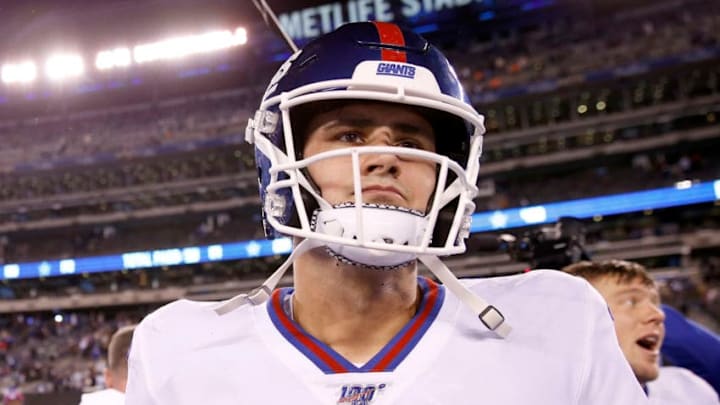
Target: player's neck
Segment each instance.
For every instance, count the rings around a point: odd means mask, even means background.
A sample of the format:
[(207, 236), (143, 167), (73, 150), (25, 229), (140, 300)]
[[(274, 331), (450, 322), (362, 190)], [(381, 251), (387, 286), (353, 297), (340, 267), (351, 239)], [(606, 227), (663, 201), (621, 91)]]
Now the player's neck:
[(309, 254), (298, 258), (295, 263), (294, 319), (309, 333), (335, 350), (349, 360), (356, 363), (364, 363), (381, 350), (410, 319), (415, 315), (420, 298), (418, 291), (416, 266), (412, 265), (405, 268), (394, 270), (372, 270), (338, 263), (335, 259), (323, 255)]

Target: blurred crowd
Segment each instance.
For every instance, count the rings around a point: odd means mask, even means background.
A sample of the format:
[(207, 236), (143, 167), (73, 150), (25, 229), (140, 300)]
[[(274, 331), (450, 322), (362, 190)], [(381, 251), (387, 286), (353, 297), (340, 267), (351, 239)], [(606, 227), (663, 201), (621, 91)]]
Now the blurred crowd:
[(626, 192), (676, 186), (677, 182), (688, 181), (693, 182), (714, 180), (720, 178), (720, 154), (711, 150), (680, 153), (672, 151), (660, 151), (649, 154), (644, 152), (627, 156), (606, 159), (602, 164), (559, 169), (555, 172), (528, 173), (523, 176), (503, 176), (492, 180), (494, 191), (493, 195), (478, 200), (477, 206), (480, 211), (526, 206), (556, 201), (592, 197)]
[(139, 156), (151, 149), (169, 145), (215, 138), (230, 133), (237, 133), (244, 128), (250, 113), (246, 106), (255, 103), (259, 96), (251, 89), (239, 89), (232, 91), (217, 92), (206, 95), (171, 99), (153, 103), (144, 103), (49, 116), (35, 116), (0, 122), (0, 135), (4, 140), (4, 145), (0, 153), (0, 174), (34, 162), (59, 163), (74, 159), (75, 164), (85, 161), (113, 159), (122, 160)]
[[(224, 187), (211, 187), (195, 184), (184, 191), (177, 190), (152, 189), (135, 192), (125, 189), (122, 198), (88, 200), (85, 194), (81, 194), (76, 205), (66, 202), (22, 212), (10, 211), (0, 215), (6, 223), (47, 225), (48, 230), (41, 235), (45, 243), (37, 244), (38, 233), (33, 232), (0, 234), (0, 262), (11, 263), (55, 258), (57, 259), (181, 246), (189, 246), (263, 238), (256, 180), (253, 176), (240, 178), (234, 175)], [(720, 178), (720, 157), (714, 148), (700, 144), (693, 150), (660, 151), (608, 157), (599, 164), (589, 162), (585, 165), (560, 166), (552, 170), (529, 170), (489, 177), (493, 190), (491, 195), (476, 199), (477, 211), (484, 211), (531, 205), (556, 201), (672, 186), (681, 181), (706, 181)], [(76, 218), (93, 218), (97, 218), (97, 224), (79, 225)], [(152, 212), (156, 217), (142, 220), (133, 216), (143, 212)], [(133, 218), (136, 226), (130, 226), (122, 221)], [(168, 221), (172, 221), (173, 227), (167, 227)]]
[(118, 328), (136, 322), (149, 312), (151, 308), (132, 308), (134, 309), (97, 311), (13, 314), (2, 317), (0, 323), (0, 387), (20, 386), (27, 393), (43, 393), (67, 390), (83, 390), (102, 385), (102, 371), (104, 370), (108, 344), (111, 336)]
[(608, 21), (569, 18), (561, 21), (554, 21), (531, 32), (512, 32), (508, 37), (477, 44), (452, 56), (459, 61), (458, 71), (466, 86), (474, 94), (481, 94), (485, 91), (553, 79), (566, 79), (589, 72), (631, 67), (640, 61), (655, 60), (683, 55), (695, 51), (716, 47), (720, 42), (720, 16), (709, 13), (706, 7), (689, 8), (683, 3), (683, 7), (639, 15), (615, 16)]
[[(230, 145), (122, 161), (115, 164), (85, 166), (56, 170), (0, 174), (0, 260), (6, 263), (135, 249), (140, 242), (135, 233), (119, 225), (128, 218), (167, 217), (194, 212), (199, 214), (179, 220), (172, 239), (164, 238), (150, 225), (144, 233), (145, 239), (162, 247), (212, 240), (222, 241), (227, 229), (234, 229), (229, 239), (258, 235), (259, 226), (247, 227), (247, 218), (260, 219), (252, 147), (244, 142)], [(708, 97), (720, 97), (720, 71), (714, 67), (704, 72), (715, 79), (702, 81), (705, 90), (696, 95), (686, 94), (690, 101), (700, 97), (703, 101), (691, 107), (670, 99), (654, 107), (639, 104), (606, 116), (601, 124), (577, 129), (575, 124), (594, 118), (577, 115), (565, 124), (546, 125), (506, 132), (506, 136), (491, 133), (487, 135), (481, 177), (492, 182), (495, 195), (478, 200), (478, 210), (505, 208), (558, 200), (672, 185), (681, 180), (708, 180), (718, 178), (717, 140), (713, 132), (720, 112), (703, 100)], [(46, 232), (47, 243), (38, 246), (30, 236), (24, 237), (11, 232), (21, 229), (51, 230), (62, 227), (72, 229), (73, 236), (56, 232)], [(550, 157), (584, 162), (584, 165), (559, 165), (553, 171), (533, 169), (532, 159)], [(651, 139), (657, 142), (657, 148), (633, 153), (624, 152), (628, 146)], [(605, 155), (603, 159), (575, 159), (573, 153)], [(560, 104), (577, 105), (576, 95), (568, 95)], [(503, 164), (518, 161), (519, 168), (502, 170)], [(627, 113), (643, 112), (647, 117), (627, 119)], [(527, 117), (532, 108), (517, 108), (521, 116)], [(657, 119), (658, 111), (642, 112), (654, 108), (663, 108), (661, 121)], [(240, 227), (221, 226), (231, 221), (240, 221)], [(218, 215), (230, 218), (218, 222), (211, 218)], [(684, 144), (681, 140), (695, 138), (696, 142)], [(516, 119), (505, 114), (503, 123)], [(535, 134), (537, 130), (547, 131), (547, 135)], [(679, 86), (688, 91), (694, 87)], [(487, 125), (494, 125), (492, 116)]]

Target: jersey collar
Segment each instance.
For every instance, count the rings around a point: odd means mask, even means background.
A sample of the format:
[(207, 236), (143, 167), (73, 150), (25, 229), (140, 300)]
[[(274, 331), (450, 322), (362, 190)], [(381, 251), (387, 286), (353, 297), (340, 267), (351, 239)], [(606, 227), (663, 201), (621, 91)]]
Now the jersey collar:
[(408, 355), (417, 344), (433, 322), (437, 316), (444, 300), (445, 289), (426, 277), (418, 277), (418, 282), (421, 292), (421, 302), (417, 312), (403, 328), (370, 360), (365, 364), (359, 367), (350, 362), (334, 350), (309, 334), (286, 313), (283, 304), (288, 296), (293, 293), (293, 288), (285, 288), (276, 290), (267, 304), (267, 309), (272, 322), (282, 335), (305, 356), (326, 374), (357, 372), (389, 372), (394, 370)]

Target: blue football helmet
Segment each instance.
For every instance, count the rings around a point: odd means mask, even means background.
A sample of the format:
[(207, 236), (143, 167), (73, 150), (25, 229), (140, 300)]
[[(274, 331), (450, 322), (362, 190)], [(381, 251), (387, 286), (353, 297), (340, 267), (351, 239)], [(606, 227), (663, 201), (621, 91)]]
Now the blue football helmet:
[[(347, 24), (313, 41), (290, 57), (276, 73), (265, 93), (260, 107), (248, 124), (246, 139), (255, 145), (266, 235), (271, 238), (286, 235), (315, 240), (329, 247), (330, 253), (347, 262), (378, 268), (388, 268), (405, 264), (422, 254), (443, 255), (462, 253), (465, 249), (464, 240), (469, 234), (470, 219), (475, 207), (473, 201), (477, 193), (476, 183), (484, 129), (483, 118), (471, 105), (452, 66), (441, 52), (421, 36), (390, 23), (363, 22)], [(318, 104), (368, 100), (413, 106), (432, 124), (435, 133), (436, 153), (397, 147), (372, 147), (348, 148), (345, 154), (394, 153), (434, 161), (438, 168), (437, 187), (427, 212), (416, 212), (402, 208), (363, 203), (361, 195), (352, 203), (333, 206), (324, 200), (305, 170), (311, 160), (300, 155), (304, 144), (303, 122)], [(359, 169), (355, 167), (353, 178), (359, 184)]]

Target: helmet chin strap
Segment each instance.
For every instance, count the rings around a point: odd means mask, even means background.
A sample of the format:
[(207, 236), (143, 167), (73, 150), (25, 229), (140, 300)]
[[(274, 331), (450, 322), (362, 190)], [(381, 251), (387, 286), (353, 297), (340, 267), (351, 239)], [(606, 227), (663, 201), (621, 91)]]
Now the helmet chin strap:
[(480, 320), (487, 328), (503, 338), (507, 337), (512, 329), (505, 319), (501, 312), (478, 296), (471, 291), (459, 281), (443, 262), (437, 256), (427, 255), (420, 255), (419, 259), (450, 291), (477, 315)]
[[(427, 266), (430, 271), (457, 297), (474, 312), (485, 326), (502, 338), (507, 337), (512, 329), (503, 316), (495, 307), (489, 304), (460, 283), (447, 267), (437, 256), (427, 255), (421, 255), (418, 259)], [(218, 315), (224, 315), (246, 304), (258, 305), (266, 302), (284, 274), (293, 262), (295, 258), (311, 249), (321, 245), (316, 241), (305, 239), (296, 246), (291, 254), (281, 266), (259, 287), (246, 294), (241, 294), (219, 303), (214, 309)]]
[(257, 305), (266, 302), (287, 270), (292, 264), (297, 257), (309, 250), (321, 245), (316, 241), (305, 239), (295, 247), (290, 255), (276, 271), (260, 286), (247, 293), (240, 294), (227, 300), (220, 302), (214, 309), (218, 315), (224, 315), (236, 309), (245, 304)]

